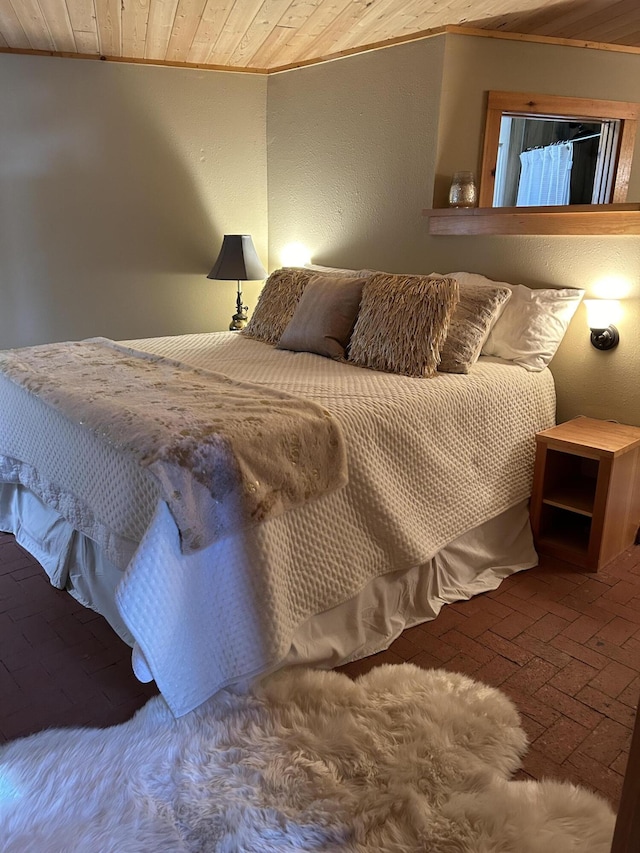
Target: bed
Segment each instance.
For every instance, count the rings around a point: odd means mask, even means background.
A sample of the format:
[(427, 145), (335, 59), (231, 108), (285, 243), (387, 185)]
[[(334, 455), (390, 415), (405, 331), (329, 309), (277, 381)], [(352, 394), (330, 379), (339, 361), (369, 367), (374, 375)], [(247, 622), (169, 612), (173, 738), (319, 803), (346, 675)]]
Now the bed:
[(436, 616), (443, 604), (497, 587), (504, 576), (537, 564), (526, 511), (531, 485), (536, 431), (554, 424), (555, 389), (549, 368), (529, 372), (513, 362), (481, 356), (464, 375), (439, 373), (429, 381), (373, 370), (308, 353), (283, 350), (233, 332), (124, 341), (125, 348), (225, 376), (318, 404), (341, 429), (348, 466), (347, 484), (251, 525), (228, 530), (205, 546), (185, 552), (179, 528), (155, 476), (100, 436), (53, 412), (45, 401), (0, 373), (0, 529), (9, 532), (39, 560), (55, 586), (67, 590), (83, 604), (100, 612), (132, 649), (133, 669), (140, 680), (154, 680), (176, 716), (189, 712), (227, 684), (245, 681), (287, 664), (308, 663), (329, 667), (385, 649), (405, 627)]

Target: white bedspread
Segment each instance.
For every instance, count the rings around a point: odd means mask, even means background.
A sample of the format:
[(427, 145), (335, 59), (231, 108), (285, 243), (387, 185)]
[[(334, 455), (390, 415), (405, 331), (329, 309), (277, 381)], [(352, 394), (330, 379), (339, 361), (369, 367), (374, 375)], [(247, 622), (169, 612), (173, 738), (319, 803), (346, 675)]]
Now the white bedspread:
[[(133, 663), (142, 677), (147, 666), (176, 715), (188, 712), (224, 685), (275, 668), (289, 650), (294, 630), (309, 617), (350, 598), (374, 576), (422, 564), (449, 541), (530, 495), (535, 431), (554, 424), (555, 396), (550, 372), (530, 373), (517, 366), (480, 361), (467, 376), (444, 374), (428, 381), (365, 370), (312, 355), (287, 353), (231, 333), (131, 341), (127, 345), (307, 397), (325, 407), (343, 426), (349, 465), (348, 486), (249, 530), (228, 537), (195, 554), (182, 555), (176, 526), (149, 475), (71, 425), (44, 423), (36, 401), (0, 380), (0, 407), (14, 406), (28, 428), (9, 437), (0, 425), (1, 478), (12, 480), (10, 457), (32, 464), (31, 489), (46, 494), (48, 479), (68, 496), (56, 509), (98, 543), (124, 574), (116, 595), (119, 609), (137, 643)], [(48, 440), (34, 441), (30, 431)]]

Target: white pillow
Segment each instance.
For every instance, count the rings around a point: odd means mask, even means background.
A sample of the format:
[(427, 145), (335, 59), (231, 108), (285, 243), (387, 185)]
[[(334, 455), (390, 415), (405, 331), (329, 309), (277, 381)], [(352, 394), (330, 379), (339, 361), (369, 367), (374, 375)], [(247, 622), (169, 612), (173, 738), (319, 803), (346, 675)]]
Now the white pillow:
[(511, 285), (512, 296), (484, 344), (481, 354), (499, 357), (519, 364), (531, 371), (539, 371), (545, 368), (552, 359), (583, 296), (585, 291), (577, 289), (533, 289), (520, 285)]
[(511, 289), (512, 295), (497, 318), (482, 347), (481, 355), (495, 357), (518, 364), (530, 371), (541, 371), (551, 361), (584, 294), (585, 290), (572, 288), (556, 289), (533, 289), (525, 286), (493, 281), (479, 274), (462, 272), (446, 274), (462, 283), (466, 281), (481, 284), (501, 285)]
[(337, 268), (313, 264), (309, 263), (310, 264), (305, 264), (304, 269), (320, 273), (330, 273), (338, 275), (355, 276), (359, 277), (375, 275), (376, 271), (366, 269), (364, 270), (355, 270), (343, 268)]

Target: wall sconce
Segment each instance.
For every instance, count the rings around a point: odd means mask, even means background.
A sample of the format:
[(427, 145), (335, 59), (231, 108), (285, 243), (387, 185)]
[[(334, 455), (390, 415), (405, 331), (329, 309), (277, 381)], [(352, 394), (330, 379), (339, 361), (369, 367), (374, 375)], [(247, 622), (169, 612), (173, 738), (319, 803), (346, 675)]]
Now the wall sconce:
[(607, 350), (616, 347), (619, 342), (619, 333), (614, 323), (618, 321), (621, 313), (621, 307), (619, 301), (602, 299), (588, 299), (584, 301), (587, 311), (588, 324), (591, 331), (591, 343), (596, 349)]

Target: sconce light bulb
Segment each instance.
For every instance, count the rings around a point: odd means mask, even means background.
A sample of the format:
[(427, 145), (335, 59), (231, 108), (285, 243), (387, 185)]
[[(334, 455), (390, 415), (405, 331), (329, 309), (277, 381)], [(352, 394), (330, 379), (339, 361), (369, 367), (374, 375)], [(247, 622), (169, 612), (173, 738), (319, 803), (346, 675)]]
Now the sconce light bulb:
[(594, 329), (603, 329), (618, 322), (620, 318), (621, 310), (620, 302), (618, 300), (604, 299), (586, 299), (584, 302), (586, 308), (589, 328)]
[(301, 267), (311, 262), (311, 257), (309, 249), (303, 244), (299, 242), (293, 242), (284, 246), (281, 252), (281, 264), (285, 267)]

